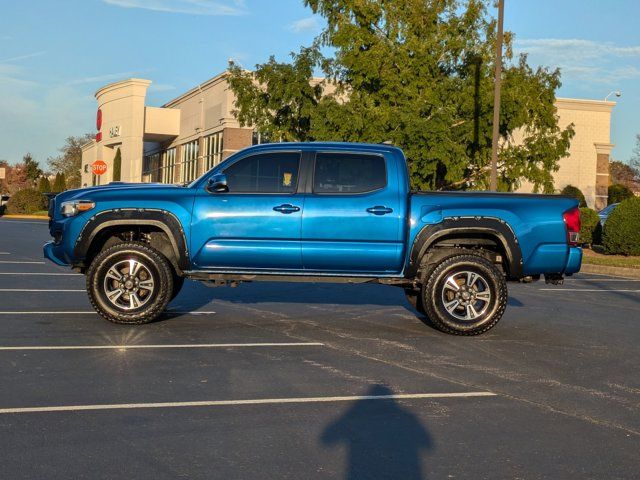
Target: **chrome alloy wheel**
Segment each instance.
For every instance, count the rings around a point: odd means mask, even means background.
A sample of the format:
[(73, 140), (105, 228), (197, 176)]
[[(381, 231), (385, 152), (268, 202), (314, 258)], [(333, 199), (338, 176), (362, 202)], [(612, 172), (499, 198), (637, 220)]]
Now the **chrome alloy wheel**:
[(132, 259), (126, 259), (118, 262), (111, 266), (106, 274), (103, 285), (104, 292), (108, 300), (116, 307), (123, 310), (133, 310), (142, 307), (152, 298), (155, 288), (154, 280), (150, 270), (147, 266), (138, 260)]
[(452, 274), (448, 277), (444, 283), (442, 289), (442, 298), (443, 304), (447, 312), (458, 320), (467, 321), (473, 321), (485, 313), (489, 307), (492, 297), (488, 281), (481, 275), (475, 272), (469, 271), (463, 271)]

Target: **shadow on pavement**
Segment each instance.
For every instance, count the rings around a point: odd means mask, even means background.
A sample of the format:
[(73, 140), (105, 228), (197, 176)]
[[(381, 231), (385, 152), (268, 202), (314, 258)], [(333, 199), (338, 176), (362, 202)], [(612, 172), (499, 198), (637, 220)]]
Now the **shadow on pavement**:
[[(422, 465), (422, 456), (424, 452), (434, 449), (433, 442), (427, 430), (416, 416), (392, 399), (375, 401), (367, 400), (359, 400), (339, 418), (325, 428), (321, 436), (321, 443), (326, 446), (344, 445), (347, 451), (347, 462), (345, 478), (349, 480), (362, 479), (398, 479), (409, 480), (426, 478)], [(393, 395), (393, 391), (388, 387), (383, 385), (374, 385), (366, 395), (371, 396), (380, 396)]]

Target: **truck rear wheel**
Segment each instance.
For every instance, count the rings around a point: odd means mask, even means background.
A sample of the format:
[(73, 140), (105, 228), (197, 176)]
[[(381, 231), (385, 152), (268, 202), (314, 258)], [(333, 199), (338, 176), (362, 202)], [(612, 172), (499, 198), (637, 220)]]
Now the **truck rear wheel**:
[(122, 324), (144, 324), (155, 320), (162, 312), (170, 300), (174, 290), (172, 268), (168, 260), (161, 253), (145, 244), (134, 242), (126, 242), (117, 244), (99, 253), (92, 262), (87, 273), (87, 290), (94, 309), (104, 318), (112, 322)]
[(471, 254), (464, 254), (447, 258), (431, 271), (422, 289), (422, 299), (427, 316), (435, 326), (443, 332), (458, 335), (476, 335), (486, 332), (497, 324), (506, 309), (508, 295), (506, 282), (503, 274), (494, 264), (482, 256)]

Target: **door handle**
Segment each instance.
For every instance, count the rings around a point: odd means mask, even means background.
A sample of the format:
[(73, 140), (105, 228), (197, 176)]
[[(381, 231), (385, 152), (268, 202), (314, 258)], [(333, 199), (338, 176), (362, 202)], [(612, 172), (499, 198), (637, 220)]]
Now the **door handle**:
[(284, 214), (291, 214), (291, 213), (300, 211), (300, 207), (289, 204), (284, 204), (279, 206), (273, 207), (273, 210)]
[(373, 206), (375, 207), (368, 208), (366, 211), (375, 215), (383, 215), (394, 212), (393, 211), (393, 209), (383, 206)]

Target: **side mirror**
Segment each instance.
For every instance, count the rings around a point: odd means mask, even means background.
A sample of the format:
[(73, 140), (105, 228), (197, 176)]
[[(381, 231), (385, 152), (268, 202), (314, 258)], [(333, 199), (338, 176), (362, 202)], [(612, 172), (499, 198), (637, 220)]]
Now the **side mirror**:
[(205, 188), (209, 193), (225, 193), (229, 191), (227, 183), (227, 177), (223, 174), (216, 174), (208, 180), (207, 184)]

